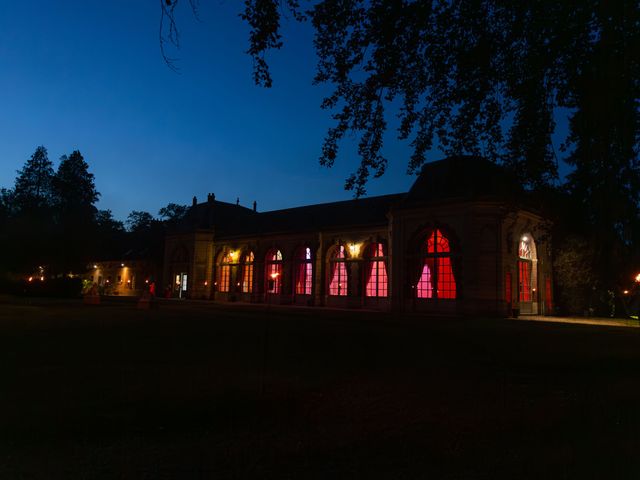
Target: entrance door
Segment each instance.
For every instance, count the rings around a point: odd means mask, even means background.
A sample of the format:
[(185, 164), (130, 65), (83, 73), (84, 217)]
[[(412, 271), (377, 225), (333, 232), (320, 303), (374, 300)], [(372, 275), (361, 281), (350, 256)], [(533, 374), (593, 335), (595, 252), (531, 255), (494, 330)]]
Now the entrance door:
[(178, 298), (185, 298), (188, 286), (188, 276), (186, 272), (182, 272), (175, 275), (175, 291)]
[(529, 314), (533, 313), (532, 284), (531, 280), (532, 266), (532, 262), (528, 260), (518, 260), (519, 280), (519, 295), (520, 313), (525, 314)]

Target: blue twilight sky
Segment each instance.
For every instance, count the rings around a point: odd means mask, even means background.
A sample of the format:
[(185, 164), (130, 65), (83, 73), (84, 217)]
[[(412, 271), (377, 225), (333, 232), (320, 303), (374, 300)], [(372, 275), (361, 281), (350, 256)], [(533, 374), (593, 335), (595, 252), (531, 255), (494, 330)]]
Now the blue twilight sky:
[[(193, 18), (184, 4), (179, 18), (182, 48), (177, 54), (180, 75), (169, 70), (159, 54), (159, 1), (32, 0), (0, 1), (0, 99), (0, 187), (12, 187), (17, 172), (39, 144), (46, 146), (56, 167), (60, 156), (78, 149), (84, 154), (102, 197), (97, 207), (112, 210), (117, 218), (124, 219), (131, 210), (145, 210), (154, 214), (169, 202), (189, 204), (194, 194), (202, 202), (210, 191), (220, 200), (250, 205), (256, 199), (260, 211), (352, 198), (351, 192), (343, 191), (344, 180), (358, 165), (354, 145), (345, 143), (333, 169), (320, 168), (318, 159), (324, 134), (331, 123), (330, 113), (318, 108), (327, 88), (311, 86), (316, 60), (309, 26), (286, 23), (284, 49), (269, 56), (275, 84), (270, 90), (254, 86), (251, 76), (251, 60), (246, 54), (249, 31), (237, 15), (243, 4), (238, 0), (201, 0), (200, 23)], [(391, 162), (387, 173), (367, 186), (370, 195), (407, 191), (414, 179), (405, 173), (410, 150), (406, 142), (398, 142), (390, 131), (384, 150)]]

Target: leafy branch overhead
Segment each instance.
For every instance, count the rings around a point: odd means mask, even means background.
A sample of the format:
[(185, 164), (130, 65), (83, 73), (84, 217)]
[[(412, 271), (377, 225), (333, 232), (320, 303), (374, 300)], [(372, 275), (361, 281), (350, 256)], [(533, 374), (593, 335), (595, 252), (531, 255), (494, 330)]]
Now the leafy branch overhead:
[[(327, 131), (319, 163), (329, 167), (336, 162), (340, 142), (348, 132), (357, 136), (360, 167), (347, 181), (346, 187), (362, 195), (369, 177), (383, 175), (388, 163), (382, 152), (390, 113), (397, 116), (399, 138), (410, 141), (413, 151), (408, 163), (409, 174), (418, 171), (433, 148), (439, 148), (446, 154), (479, 154), (508, 165), (531, 187), (543, 186), (557, 178), (558, 154), (577, 169), (575, 175), (595, 176), (602, 161), (631, 173), (630, 177), (610, 178), (606, 181), (638, 182), (638, 171), (630, 167), (638, 155), (638, 80), (640, 76), (639, 3), (632, 1), (605, 2), (589, 0), (579, 2), (478, 0), (460, 3), (443, 0), (388, 1), (384, 0), (308, 0), (304, 10), (296, 0), (245, 0), (241, 16), (251, 27), (248, 52), (253, 59), (255, 83), (269, 88), (273, 82), (265, 54), (282, 46), (282, 17), (310, 23), (315, 31), (314, 45), (319, 58), (314, 83), (331, 85), (334, 91), (322, 102), (322, 107), (333, 111), (334, 126)], [(558, 109), (569, 111), (569, 133), (559, 152), (552, 143)], [(177, 44), (178, 37), (173, 15), (178, 0), (162, 0), (163, 15), (170, 19), (166, 33)]]

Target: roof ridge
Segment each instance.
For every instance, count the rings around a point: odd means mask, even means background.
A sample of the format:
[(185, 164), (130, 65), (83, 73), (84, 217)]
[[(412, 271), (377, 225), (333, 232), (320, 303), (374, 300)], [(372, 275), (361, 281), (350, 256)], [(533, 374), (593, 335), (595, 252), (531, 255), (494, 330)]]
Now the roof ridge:
[(284, 212), (294, 210), (306, 208), (317, 207), (325, 207), (331, 205), (344, 204), (349, 203), (353, 203), (361, 201), (366, 201), (386, 198), (391, 197), (400, 197), (404, 196), (408, 193), (406, 192), (399, 193), (380, 195), (368, 197), (363, 197), (355, 198), (347, 200), (340, 200), (331, 202), (317, 203), (311, 204), (272, 210), (263, 211), (257, 213), (262, 214), (281, 212)]

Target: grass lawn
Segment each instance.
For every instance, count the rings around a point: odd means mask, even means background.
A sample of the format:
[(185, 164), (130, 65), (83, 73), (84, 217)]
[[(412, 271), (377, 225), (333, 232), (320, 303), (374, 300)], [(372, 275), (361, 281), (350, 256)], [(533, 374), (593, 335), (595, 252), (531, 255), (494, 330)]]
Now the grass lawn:
[(141, 311), (126, 303), (85, 306), (78, 302), (7, 300), (0, 305), (0, 479), (98, 478), (103, 479), (240, 478), (346, 478), (439, 479), (640, 478), (640, 329), (500, 320), (419, 318), (359, 312), (167, 303), (156, 310)]

